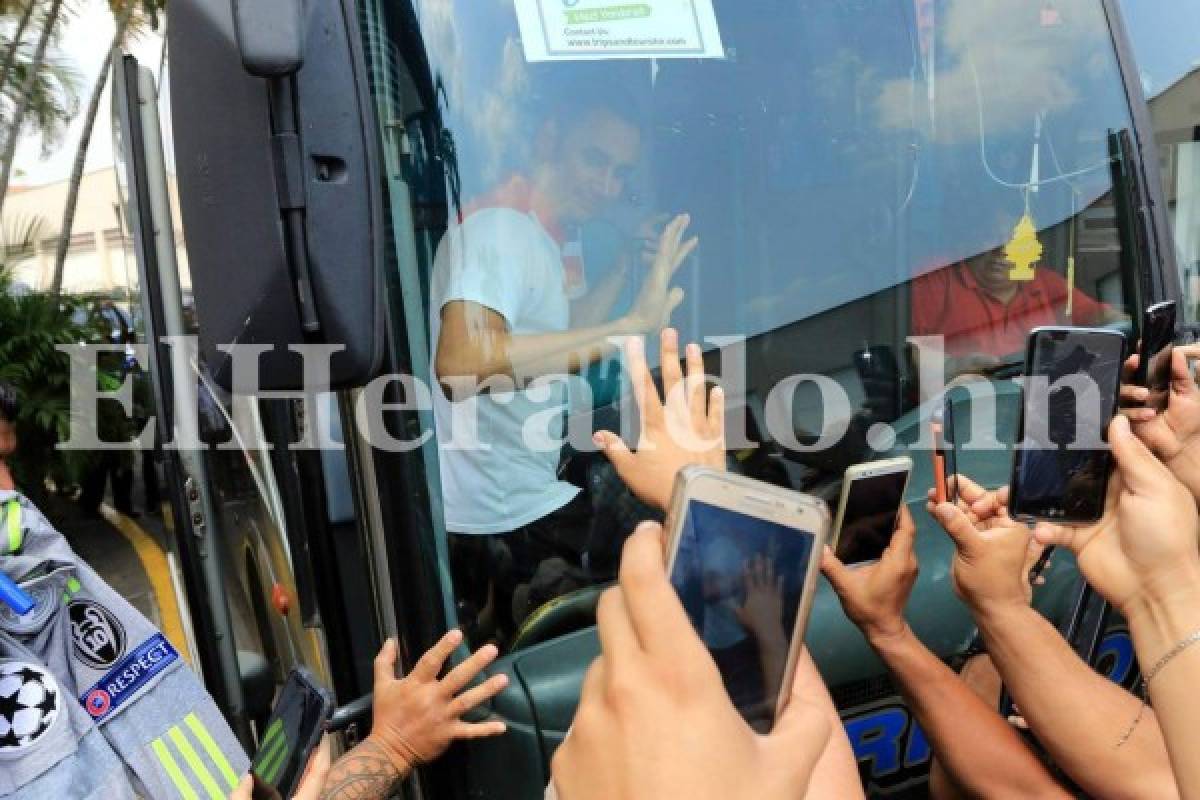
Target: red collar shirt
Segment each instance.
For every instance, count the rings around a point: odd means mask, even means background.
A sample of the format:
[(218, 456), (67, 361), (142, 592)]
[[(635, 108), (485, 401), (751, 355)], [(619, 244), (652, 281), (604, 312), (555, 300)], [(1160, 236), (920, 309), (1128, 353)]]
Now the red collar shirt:
[(1028, 331), (1035, 327), (1059, 324), (1088, 325), (1101, 323), (1110, 308), (1077, 289), (1072, 290), (1072, 313), (1069, 320), (1066, 314), (1068, 287), (1065, 279), (1053, 270), (1038, 268), (1032, 281), (1020, 283), (1017, 293), (1006, 303), (991, 296), (982, 289), (967, 266), (960, 263), (919, 276), (912, 284), (912, 333), (918, 336), (943, 335), (946, 356), (957, 357), (984, 354), (1001, 357), (1024, 351)]

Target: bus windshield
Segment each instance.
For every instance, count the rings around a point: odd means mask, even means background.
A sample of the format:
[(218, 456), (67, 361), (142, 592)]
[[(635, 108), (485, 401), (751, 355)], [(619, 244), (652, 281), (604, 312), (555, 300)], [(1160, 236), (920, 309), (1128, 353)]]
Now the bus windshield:
[[(614, 335), (645, 335), (653, 365), (663, 324), (703, 346), (710, 373), (742, 372), (728, 405), (746, 421), (730, 465), (747, 474), (834, 498), (845, 467), (904, 447), (904, 427), (922, 401), (912, 337), (940, 337), (946, 380), (988, 376), (1023, 352), (1027, 331), (1043, 324), (1122, 324), (1142, 302), (1114, 213), (1110, 134), (1133, 125), (1101, 0), (1059, 0), (1016, 4), (1002, 0), (653, 0), (627, 5), (591, 0), (391, 0), (367, 5), (365, 37), (390, 171), (398, 319), (417, 377), (428, 378), (433, 396), (431, 493), (443, 524), (459, 615), (472, 637), (522, 645), (547, 601), (610, 581), (622, 540), (636, 520), (655, 513), (631, 496), (589, 442), (593, 429), (619, 430), (625, 375)], [(775, 388), (797, 374), (827, 376), (851, 402), (840, 416), (824, 404), (812, 380), (793, 387), (786, 431), (764, 424), (762, 409)], [(714, 614), (705, 639), (732, 648), (746, 636), (734, 614)], [(841, 435), (810, 450), (832, 428)], [(881, 422), (897, 437), (874, 437)]]

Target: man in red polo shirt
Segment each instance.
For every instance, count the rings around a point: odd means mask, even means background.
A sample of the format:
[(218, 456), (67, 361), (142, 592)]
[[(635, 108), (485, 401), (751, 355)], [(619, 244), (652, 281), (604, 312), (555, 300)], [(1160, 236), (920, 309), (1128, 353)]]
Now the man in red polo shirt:
[(1066, 280), (1053, 270), (1037, 267), (1032, 281), (1017, 281), (1010, 278), (1013, 267), (1002, 246), (988, 252), (920, 276), (912, 284), (912, 334), (920, 336), (943, 335), (948, 375), (975, 373), (998, 364), (1006, 357), (1023, 351), (1029, 331), (1034, 327), (1059, 324), (1097, 325), (1122, 319), (1120, 312), (1076, 289), (1069, 289)]

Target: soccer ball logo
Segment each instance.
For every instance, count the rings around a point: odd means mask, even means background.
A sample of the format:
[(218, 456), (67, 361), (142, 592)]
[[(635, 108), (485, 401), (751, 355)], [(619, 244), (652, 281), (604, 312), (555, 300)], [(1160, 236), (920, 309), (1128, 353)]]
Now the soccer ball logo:
[(59, 689), (54, 678), (42, 668), (23, 662), (0, 662), (0, 755), (30, 746), (48, 731), (59, 716)]

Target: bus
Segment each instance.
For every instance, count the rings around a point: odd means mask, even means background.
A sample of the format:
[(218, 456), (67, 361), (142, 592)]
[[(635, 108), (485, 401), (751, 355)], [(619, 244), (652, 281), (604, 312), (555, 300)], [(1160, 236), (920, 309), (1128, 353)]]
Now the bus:
[[(249, 750), (287, 669), (306, 665), (337, 694), (336, 726), (347, 746), (369, 728), (370, 661), (385, 637), (397, 636), (405, 666), (454, 625), (504, 646), (492, 669), (512, 679), (488, 710), (508, 724), (504, 737), (459, 744), (404, 786), (406, 797), (540, 798), (554, 751), (570, 727), (585, 669), (599, 652), (593, 613), (605, 576), (548, 574), (544, 563), (517, 563), (524, 580), (507, 610), (488, 606), (454, 558), (463, 534), (502, 544), (484, 520), (472, 535), (463, 484), (437, 403), (420, 403), (415, 378), (437, 394), (447, 251), (482, 209), (499, 205), (539, 224), (564, 261), (547, 285), (498, 257), (495, 278), (470, 298), (505, 321), (504, 298), (558, 315), (541, 332), (627, 319), (645, 299), (645, 251), (666, 218), (685, 213), (699, 244), (674, 277), (683, 297), (669, 318), (683, 341), (702, 342), (707, 370), (726, 387), (733, 470), (834, 501), (847, 465), (910, 453), (915, 466), (905, 500), (917, 523), (921, 574), (907, 611), (915, 632), (940, 657), (957, 666), (971, 651), (976, 630), (949, 585), (952, 544), (924, 510), (932, 470), (924, 431), (941, 396), (920, 375), (922, 337), (940, 337), (961, 402), (958, 427), (980, 423), (1001, 447), (961, 450), (958, 469), (990, 487), (1006, 483), (1019, 408), (1022, 344), (1033, 319), (1117, 327), (1136, 340), (1141, 310), (1160, 300), (1178, 300), (1186, 333), (1196, 324), (1194, 117), (1180, 88), (1159, 115), (1148, 97), (1122, 10), (1116, 0), (837, 0), (691, 0), (619, 6), (593, 0), (341, 0), (322, 3), (174, 0), (168, 11), (167, 77), (160, 85), (128, 55), (113, 67), (124, 208), (137, 245), (142, 313), (163, 441), (180, 431), (174, 403), (182, 391), (199, 407), (198, 448), (164, 448), (195, 662)], [(924, 796), (932, 752), (883, 667), (823, 584), (814, 605), (806, 643), (835, 697), (871, 795)], [(593, 429), (629, 430), (632, 404), (619, 355), (604, 351), (571, 373), (549, 429), (576, 433), (555, 450), (554, 480), (576, 488), (588, 535), (618, 542), (649, 511), (630, 496), (588, 439)], [(1079, 605), (1083, 585), (1068, 556), (1058, 554), (1032, 602), (1063, 629), (1103, 610)], [(963, 322), (960, 303), (987, 281), (1025, 281), (1026, 310)], [(1128, 635), (1111, 619), (1089, 647), (1096, 669), (1129, 686), (1138, 679)], [(502, 458), (474, 473), (481, 499), (522, 475)], [(337, 347), (317, 379), (289, 346)], [(187, 268), (175, 259), (171, 198), (176, 191), (186, 242)], [(826, 390), (846, 396), (848, 413), (830, 412)], [(231, 343), (251, 346), (250, 362), (232, 356)], [(510, 617), (511, 628), (487, 624), (488, 613)], [(1008, 268), (987, 266), (1009, 247)]]

